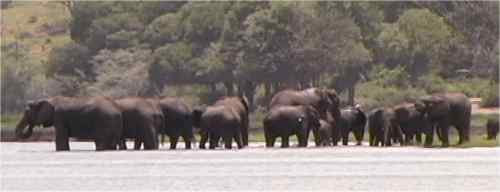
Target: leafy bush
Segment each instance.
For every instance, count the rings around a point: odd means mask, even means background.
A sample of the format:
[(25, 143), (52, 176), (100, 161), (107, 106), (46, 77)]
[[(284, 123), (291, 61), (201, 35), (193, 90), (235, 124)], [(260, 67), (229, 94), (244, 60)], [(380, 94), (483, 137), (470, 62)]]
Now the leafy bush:
[(442, 92), (446, 91), (446, 81), (441, 77), (436, 74), (432, 74), (432, 73), (423, 76), (419, 78), (417, 83), (417, 87), (422, 89), (426, 92), (430, 94)]
[(473, 78), (474, 79), (469, 79), (458, 81), (451, 81), (447, 82), (446, 87), (446, 91), (451, 92), (459, 92), (463, 93), (469, 97), (480, 97), (482, 93), (490, 88), (489, 85), (489, 81), (485, 79)]
[(101, 95), (114, 97), (133, 96), (145, 96), (149, 88), (149, 74), (148, 72), (151, 61), (151, 50), (131, 49), (125, 50), (121, 49), (114, 51), (104, 49), (90, 61), (94, 64), (94, 71), (97, 75), (96, 80), (93, 84), (88, 87), (88, 91), (90, 95)]
[(482, 94), (481, 96), (482, 98), (481, 104), (479, 104), (483, 107), (499, 107), (499, 89), (498, 84), (493, 84), (488, 86)]
[(356, 87), (357, 97), (357, 101), (356, 102), (362, 104), (363, 108), (368, 110), (377, 107), (383, 106), (387, 107), (399, 104), (403, 102), (411, 102), (426, 94), (422, 89), (412, 88), (413, 87), (404, 88), (400, 88), (393, 86), (388, 86), (384, 87), (379, 85), (376, 81), (371, 81), (360, 84)]

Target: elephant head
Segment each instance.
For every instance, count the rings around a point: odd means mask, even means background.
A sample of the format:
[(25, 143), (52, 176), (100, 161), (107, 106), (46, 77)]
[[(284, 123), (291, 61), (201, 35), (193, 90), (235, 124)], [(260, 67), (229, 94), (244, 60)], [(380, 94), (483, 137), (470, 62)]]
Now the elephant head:
[[(339, 117), (340, 115), (340, 100), (335, 90), (331, 89), (314, 89), (315, 93), (321, 98), (319, 104), (320, 108), (318, 109), (321, 115), (322, 114), (326, 114), (326, 112), (330, 112), (335, 117)], [(325, 118), (327, 117), (322, 117)]]
[(306, 106), (305, 109), (306, 114), (309, 121), (308, 124), (309, 122), (308, 126), (314, 130), (317, 130), (321, 126), (320, 121), (320, 115), (319, 113), (314, 107), (310, 106)]
[(442, 97), (438, 95), (435, 95), (431, 96), (427, 96), (422, 98), (415, 104), (415, 108), (420, 112), (426, 115), (431, 121), (434, 119), (440, 118), (448, 114), (448, 113), (450, 109), (449, 103)]
[(201, 119), (202, 115), (206, 110), (207, 106), (197, 106), (199, 107), (195, 107), (192, 113), (193, 121), (193, 126), (197, 128), (200, 128), (201, 126)]
[(240, 96), (237, 98), (239, 98), (245, 109), (248, 114), (249, 111), (249, 104), (248, 99), (244, 96)]
[[(33, 131), (33, 127), (39, 125), (43, 125), (43, 127), (48, 127), (53, 125), (54, 110), (54, 106), (48, 100), (44, 99), (43, 100), (33, 101), (29, 101), (26, 107), (21, 121), (17, 124), (15, 133), (17, 137), (23, 139), (27, 138), (31, 136)], [(28, 130), (25, 131), (26, 126), (28, 126)]]

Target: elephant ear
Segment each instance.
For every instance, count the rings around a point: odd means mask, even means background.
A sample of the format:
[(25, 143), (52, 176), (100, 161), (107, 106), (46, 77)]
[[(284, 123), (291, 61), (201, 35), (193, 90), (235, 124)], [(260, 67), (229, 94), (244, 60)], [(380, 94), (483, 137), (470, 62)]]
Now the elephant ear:
[(198, 106), (197, 108), (196, 106), (192, 113), (193, 121), (193, 126), (199, 128), (200, 128), (201, 124), (201, 118), (202, 114), (206, 111), (206, 106)]
[(320, 114), (319, 113), (313, 106), (309, 105), (307, 106), (306, 107), (306, 111), (308, 118), (314, 127), (316, 127), (320, 126), (319, 122), (320, 118)]
[(249, 112), (249, 108), (248, 99), (243, 95), (238, 97), (240, 98), (239, 99), (240, 101), (243, 105), (244, 106), (247, 113)]
[(48, 127), (53, 125), (54, 114), (55, 110), (53, 104), (47, 99), (43, 99), (36, 102), (35, 103), (33, 107), (35, 107), (34, 111), (36, 111), (36, 121), (41, 124), (45, 127)]

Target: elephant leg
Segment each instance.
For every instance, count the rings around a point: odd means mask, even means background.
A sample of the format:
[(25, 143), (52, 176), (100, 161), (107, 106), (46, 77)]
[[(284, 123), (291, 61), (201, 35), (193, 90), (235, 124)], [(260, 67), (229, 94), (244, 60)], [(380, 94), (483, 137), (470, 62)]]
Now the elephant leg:
[(218, 145), (220, 137), (215, 135), (216, 134), (210, 134), (209, 145), (209, 149), (215, 149)]
[(244, 125), (242, 127), (241, 134), (242, 142), (243, 146), (248, 146), (248, 141), (249, 143), (248, 138), (249, 135), (248, 130), (248, 120), (245, 120)]
[(434, 130), (438, 128), (435, 127), (435, 125), (431, 125), (429, 129), (431, 129), (424, 132), (425, 137), (424, 146), (425, 147), (432, 147), (434, 134)]
[(362, 145), (363, 136), (363, 132), (362, 131), (358, 131), (354, 133), (355, 138), (357, 142), (356, 145)]
[(185, 142), (185, 149), (191, 149), (191, 141), (193, 137), (191, 136), (185, 135), (181, 136), (183, 137), (183, 141)]
[(449, 138), (448, 134), (449, 130), (449, 126), (444, 126), (439, 128), (441, 131), (441, 137), (442, 143), (442, 147), (448, 147), (449, 145)]
[(64, 129), (66, 128), (60, 125), (56, 125), (55, 128), (56, 136), (55, 141), (56, 147), (56, 151), (66, 151), (70, 150), (69, 145), (68, 130)]
[(315, 146), (321, 146), (321, 140), (319, 132), (319, 130), (317, 130), (313, 129), (313, 134), (314, 138)]
[(179, 136), (171, 136), (169, 137), (170, 143), (170, 149), (176, 149), (176, 147), (178, 140)]
[(264, 128), (264, 132), (266, 147), (272, 147), (273, 145), (271, 143), (271, 136), (268, 129)]
[(134, 146), (134, 150), (140, 150), (142, 145), (143, 139), (138, 137), (136, 139), (135, 137)]
[(232, 149), (232, 137), (230, 136), (225, 136), (223, 137), (224, 143), (225, 150), (226, 149)]
[(289, 146), (289, 137), (287, 136), (282, 136), (281, 139), (281, 147), (284, 148), (288, 148)]
[(200, 139), (199, 148), (201, 149), (205, 149), (205, 145), (208, 139), (208, 133), (204, 131), (200, 131)]
[(266, 141), (266, 147), (274, 147), (275, 142), (276, 138), (275, 136), (268, 136), (268, 141)]
[(344, 131), (346, 132), (342, 133), (342, 143), (344, 146), (348, 145), (348, 140), (349, 132), (348, 131)]
[(369, 146), (374, 146), (375, 142), (375, 139), (373, 134), (369, 134)]
[(234, 134), (233, 136), (239, 150), (240, 149), (244, 147), (242, 146), (244, 146), (242, 141), (241, 134)]
[(126, 139), (122, 139), (121, 138), (120, 143), (119, 149), (122, 150), (127, 150), (126, 141)]
[(415, 139), (417, 144), (420, 145), (422, 141), (422, 140), (421, 136), (422, 137), (421, 133), (417, 132), (415, 135)]

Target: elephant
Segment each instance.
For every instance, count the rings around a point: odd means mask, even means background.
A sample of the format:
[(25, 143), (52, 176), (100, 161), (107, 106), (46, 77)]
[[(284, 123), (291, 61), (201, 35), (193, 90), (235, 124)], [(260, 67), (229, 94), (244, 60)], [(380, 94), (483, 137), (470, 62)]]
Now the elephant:
[(320, 124), (318, 132), (318, 136), (319, 142), (317, 146), (329, 146), (332, 144), (333, 140), (332, 141), (333, 128), (332, 124), (326, 120), (322, 119), (319, 120)]
[(128, 97), (126, 98), (116, 99), (115, 101), (117, 105), (121, 108), (122, 112), (123, 122), (123, 129), (122, 142), (120, 146), (121, 149), (127, 149), (125, 139), (130, 138), (135, 139), (134, 148), (135, 150), (139, 150), (144, 143), (144, 149), (147, 150), (159, 149), (158, 132), (162, 127), (163, 124), (160, 122), (163, 118), (162, 114), (154, 104), (147, 100), (143, 98), (135, 97)]
[[(348, 145), (348, 140), (349, 134), (351, 131), (354, 135), (357, 142), (356, 145), (361, 145), (363, 138), (364, 134), (364, 130), (367, 120), (366, 114), (362, 111), (359, 105), (354, 106), (356, 107), (347, 107), (341, 111), (341, 115), (337, 122), (337, 126), (339, 130), (343, 145)], [(334, 140), (334, 144), (341, 139), (337, 138)]]
[(244, 148), (243, 135), (242, 137), (244, 129), (248, 127), (248, 103), (246, 98), (242, 96), (238, 97), (224, 97), (215, 102), (213, 105), (203, 108), (198, 108), (193, 111), (193, 123), (195, 127), (199, 127), (201, 136), (200, 143), (200, 148), (204, 149), (207, 141), (210, 137), (209, 149), (214, 149), (222, 136), (226, 149), (232, 149), (232, 139), (234, 139), (239, 149)]
[(248, 146), (248, 140), (249, 118), (249, 106), (247, 98), (243, 96), (238, 96), (240, 97), (226, 97), (222, 99), (217, 100), (214, 104), (214, 106), (222, 106), (220, 105), (228, 106), (232, 108), (237, 112), (241, 119), (241, 130), (242, 140), (243, 146)]
[(431, 127), (424, 131), (425, 135), (425, 140), (424, 147), (432, 147), (434, 127), (435, 127), (438, 136), (442, 142), (442, 147), (449, 147), (449, 129), (450, 125), (454, 126), (458, 130), (459, 136), (458, 145), (470, 141), (470, 130), (471, 108), (471, 103), (468, 98), (462, 93), (438, 93), (429, 96), (425, 96), (419, 99), (415, 104), (416, 109), (426, 115), (430, 123)]
[[(52, 97), (28, 102), (22, 118), (16, 127), (16, 136), (22, 140), (31, 136), (33, 131), (34, 126), (42, 125), (44, 127), (54, 126), (55, 130), (55, 139), (56, 151), (66, 151), (70, 150), (69, 141), (70, 136), (83, 139), (94, 139), (96, 150), (115, 150), (120, 143), (123, 129), (123, 121), (120, 107), (111, 99), (104, 97), (70, 97), (56, 96)], [(28, 125), (28, 131), (24, 130)]]
[(371, 110), (368, 114), (368, 120), (369, 144), (371, 146), (391, 146), (393, 142), (397, 142), (402, 143), (402, 132), (395, 119), (394, 111), (390, 108), (379, 107)]
[(192, 111), (191, 107), (185, 103), (182, 99), (178, 98), (170, 97), (164, 97), (159, 100), (158, 104), (165, 118), (164, 128), (160, 132), (169, 136), (170, 144), (170, 149), (176, 149), (177, 143), (181, 135), (185, 143), (185, 149), (191, 149), (191, 144), (194, 140)]
[(334, 118), (338, 118), (340, 115), (339, 104), (340, 106), (340, 101), (335, 90), (331, 89), (311, 88), (299, 91), (293, 90), (284, 90), (279, 92), (272, 97), (270, 104), (270, 109), (276, 106), (291, 105), (311, 105), (319, 112), (321, 119), (326, 119), (327, 111), (331, 112)]
[(266, 115), (263, 121), (265, 136), (266, 143), (266, 147), (273, 147), (275, 142), (276, 137), (281, 137), (281, 147), (285, 148), (289, 147), (289, 136), (296, 135), (298, 139), (299, 143), (298, 147), (307, 147), (308, 141), (309, 132), (313, 129), (319, 129), (320, 125), (319, 114), (315, 108), (311, 106), (305, 106), (301, 105), (299, 106), (279, 106), (271, 108), (269, 112)]
[(487, 139), (490, 140), (496, 140), (497, 134), (498, 136), (499, 128), (499, 119), (495, 118), (496, 119), (488, 119), (486, 126), (487, 130)]
[(412, 144), (414, 135), (416, 136), (416, 140), (419, 145), (421, 142), (421, 134), (422, 130), (427, 130), (431, 127), (424, 113), (417, 110), (414, 103), (405, 103), (400, 104), (393, 107), (394, 115), (396, 126), (400, 127), (404, 136), (404, 144), (407, 145)]

